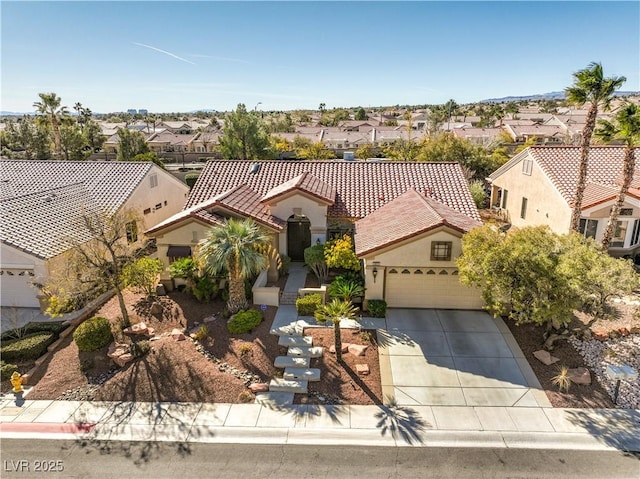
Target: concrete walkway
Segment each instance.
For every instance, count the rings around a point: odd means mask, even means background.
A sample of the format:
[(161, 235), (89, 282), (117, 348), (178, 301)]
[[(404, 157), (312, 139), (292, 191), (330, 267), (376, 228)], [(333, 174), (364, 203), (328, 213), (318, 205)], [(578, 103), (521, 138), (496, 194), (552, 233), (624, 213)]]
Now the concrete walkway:
[(81, 438), (87, 441), (155, 441), (290, 444), (303, 444), (392, 446), (545, 448), (640, 451), (640, 411), (632, 410), (483, 407), (424, 406), (332, 406), (294, 405), (277, 407), (253, 404), (147, 403), (117, 402), (32, 401), (18, 401), (7, 399), (0, 401), (0, 438), (69, 439)]

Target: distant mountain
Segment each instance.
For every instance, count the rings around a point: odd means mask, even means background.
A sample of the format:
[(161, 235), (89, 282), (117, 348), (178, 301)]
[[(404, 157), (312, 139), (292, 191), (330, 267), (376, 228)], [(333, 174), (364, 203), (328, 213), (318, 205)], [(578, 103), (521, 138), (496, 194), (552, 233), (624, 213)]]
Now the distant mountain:
[(0, 116), (16, 116), (31, 115), (31, 116), (35, 115), (35, 112), (20, 112), (4, 111), (0, 111)]
[[(520, 96), (510, 96), (506, 97), (481, 100), (480, 103), (494, 103), (515, 102), (529, 100), (562, 100), (566, 97), (564, 91), (557, 91), (555, 92), (551, 92), (540, 94), (536, 94)], [(614, 96), (633, 96), (640, 95), (640, 92), (628, 91), (619, 91), (614, 93)]]

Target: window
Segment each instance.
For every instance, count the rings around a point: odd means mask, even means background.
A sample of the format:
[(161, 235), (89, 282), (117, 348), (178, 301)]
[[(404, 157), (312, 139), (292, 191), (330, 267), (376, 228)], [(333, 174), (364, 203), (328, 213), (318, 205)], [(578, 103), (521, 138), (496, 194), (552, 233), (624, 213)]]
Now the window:
[(155, 174), (150, 175), (150, 187), (153, 188), (157, 187), (158, 185), (158, 181), (157, 174), (153, 173)]
[(138, 237), (138, 231), (137, 224), (134, 220), (130, 222), (126, 223), (125, 227), (126, 233), (126, 235), (128, 243), (134, 243), (137, 241)]
[(522, 199), (520, 216), (522, 220), (523, 219), (526, 219), (526, 215), (528, 200), (527, 198), (523, 197)]
[(635, 220), (634, 223), (632, 234), (631, 242), (630, 246), (634, 246), (634, 245), (638, 244), (638, 240), (640, 239), (640, 220)]
[(626, 235), (627, 228), (628, 222), (626, 221), (617, 221), (616, 224), (612, 240), (610, 244), (611, 247), (623, 247)]
[(532, 168), (533, 162), (531, 159), (525, 159), (524, 161), (523, 159), (522, 169), (522, 173), (530, 176), (532, 172)]
[(401, 273), (402, 274), (410, 274), (410, 271), (407, 269), (403, 269)]
[(150, 214), (151, 212), (151, 208), (146, 208), (143, 212), (144, 215)]
[(633, 208), (621, 208), (619, 212), (619, 216), (632, 216), (633, 214)]
[(508, 190), (504, 189), (502, 195), (502, 209), (506, 209), (507, 205)]
[(155, 205), (154, 209), (157, 210), (162, 208), (162, 203), (159, 203)]
[(581, 219), (579, 226), (579, 231), (583, 236), (595, 239), (598, 224), (598, 220), (588, 219)]
[(452, 241), (435, 241), (431, 243), (431, 260), (436, 261), (451, 261)]

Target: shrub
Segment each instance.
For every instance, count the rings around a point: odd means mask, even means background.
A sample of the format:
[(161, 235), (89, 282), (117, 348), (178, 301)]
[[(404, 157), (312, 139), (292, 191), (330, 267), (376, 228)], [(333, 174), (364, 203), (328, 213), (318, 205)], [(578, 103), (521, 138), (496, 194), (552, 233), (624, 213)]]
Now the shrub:
[(483, 182), (479, 180), (475, 180), (470, 183), (469, 188), (472, 197), (476, 205), (476, 207), (480, 209), (484, 207), (487, 195), (486, 194)]
[(139, 358), (147, 354), (151, 349), (149, 340), (142, 340), (135, 342), (131, 343), (130, 347), (130, 351), (134, 358)]
[(18, 369), (17, 365), (13, 364), (6, 363), (5, 361), (0, 361), (0, 380), (4, 381), (5, 380), (9, 379), (13, 373), (14, 372)]
[(307, 295), (296, 300), (296, 308), (298, 315), (305, 316), (313, 316), (316, 310), (322, 303), (322, 297), (318, 292), (313, 294)]
[(354, 251), (353, 242), (350, 236), (346, 234), (341, 238), (338, 238), (327, 242), (324, 251), (325, 259), (328, 266), (332, 268), (341, 268), (359, 271), (361, 267), (358, 259)]
[(169, 272), (172, 278), (178, 277), (181, 278), (190, 279), (194, 278), (198, 268), (196, 262), (191, 258), (181, 258), (170, 264), (169, 268)]
[(368, 301), (368, 310), (369, 314), (373, 317), (380, 318), (384, 318), (386, 315), (386, 311), (387, 305), (386, 301), (382, 300), (372, 300), (374, 299)]
[(51, 332), (38, 332), (21, 337), (23, 338), (5, 341), (0, 348), (0, 354), (5, 361), (19, 361), (34, 360), (38, 358), (46, 352), (48, 346), (54, 342), (56, 338), (55, 334)]
[(0, 335), (0, 340), (4, 341), (12, 339), (17, 339), (26, 335), (38, 332), (52, 332), (57, 338), (62, 331), (68, 327), (68, 324), (65, 324), (61, 321), (56, 321), (54, 322), (39, 322), (29, 323), (25, 326), (21, 328), (16, 328), (6, 331)]
[(237, 313), (228, 321), (227, 325), (228, 331), (232, 334), (241, 334), (248, 333), (261, 323), (263, 317), (261, 313), (256, 310), (250, 309), (246, 311), (241, 311)]
[(200, 175), (199, 173), (190, 173), (186, 174), (184, 179), (186, 184), (188, 185), (190, 189), (194, 186), (197, 180)]
[(212, 300), (217, 295), (218, 291), (218, 286), (216, 282), (207, 277), (203, 277), (197, 279), (194, 285), (191, 289), (192, 293), (197, 300), (201, 302), (208, 302)]
[(92, 351), (97, 350), (109, 344), (112, 340), (112, 334), (110, 324), (106, 318), (100, 317), (93, 317), (80, 324), (73, 334), (73, 338), (80, 351)]
[(208, 337), (208, 328), (206, 325), (202, 325), (194, 334), (194, 339), (201, 342)]
[(243, 391), (239, 394), (238, 398), (238, 402), (241, 403), (250, 403), (254, 401), (255, 397), (250, 391)]
[(290, 272), (289, 271), (291, 260), (290, 256), (282, 255), (280, 257), (280, 264), (279, 271), (280, 275), (286, 275)]
[(240, 356), (244, 357), (245, 356), (251, 353), (253, 348), (253, 344), (249, 342), (244, 342), (239, 346), (239, 350)]
[(148, 296), (155, 296), (156, 292), (156, 286), (159, 274), (163, 271), (164, 267), (160, 260), (147, 257), (143, 257), (134, 262), (125, 266), (122, 273), (125, 285), (134, 287), (137, 290), (144, 293)]
[(344, 301), (352, 301), (356, 297), (360, 297), (364, 295), (364, 288), (358, 283), (349, 279), (345, 279), (341, 276), (339, 276), (329, 285), (328, 290), (329, 295), (333, 298), (338, 298)]

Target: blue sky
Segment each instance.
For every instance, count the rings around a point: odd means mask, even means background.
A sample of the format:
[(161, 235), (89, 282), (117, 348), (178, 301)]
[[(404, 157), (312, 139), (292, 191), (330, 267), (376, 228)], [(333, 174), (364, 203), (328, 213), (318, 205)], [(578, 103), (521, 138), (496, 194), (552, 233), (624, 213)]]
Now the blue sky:
[(69, 107), (78, 101), (97, 112), (123, 111), (129, 108), (145, 108), (154, 112), (187, 111), (204, 108), (228, 111), (242, 101), (249, 108), (272, 110), (326, 107), (442, 103), (453, 97), (459, 104), (488, 98), (558, 91), (572, 83), (572, 73), (593, 61), (601, 61), (607, 75), (625, 75), (628, 79), (622, 90), (640, 90), (640, 2), (632, 2), (150, 2), (27, 2), (1, 1), (1, 110), (30, 112), (39, 92), (55, 91)]

